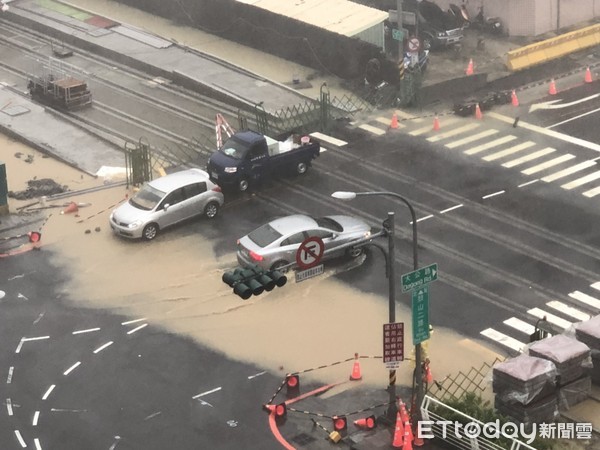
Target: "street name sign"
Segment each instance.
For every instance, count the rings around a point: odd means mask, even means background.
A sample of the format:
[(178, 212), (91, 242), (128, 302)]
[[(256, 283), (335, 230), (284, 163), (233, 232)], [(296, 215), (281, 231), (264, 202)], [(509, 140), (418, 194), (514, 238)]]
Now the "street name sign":
[(383, 361), (387, 369), (396, 369), (399, 367), (399, 363), (404, 360), (404, 323), (388, 323), (383, 325)]
[(304, 281), (310, 278), (315, 277), (324, 273), (324, 267), (323, 263), (301, 271), (297, 271), (295, 274), (295, 279), (296, 283)]
[(413, 341), (413, 345), (417, 345), (429, 339), (430, 338), (429, 317), (429, 287), (426, 283), (425, 285), (412, 291), (412, 319)]
[(411, 272), (401, 275), (402, 291), (404, 293), (413, 290), (431, 282), (437, 280), (438, 274), (438, 268), (437, 263), (433, 263), (433, 264)]

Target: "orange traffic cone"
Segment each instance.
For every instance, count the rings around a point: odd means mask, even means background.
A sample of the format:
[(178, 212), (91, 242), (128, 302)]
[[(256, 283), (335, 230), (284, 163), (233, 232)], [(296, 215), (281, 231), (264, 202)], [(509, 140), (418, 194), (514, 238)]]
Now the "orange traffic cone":
[(556, 95), (557, 93), (557, 91), (554, 79), (551, 79), (551, 81), (549, 87), (549, 92), (548, 90), (549, 95)]
[(398, 124), (398, 120), (396, 112), (394, 112), (392, 116), (391, 125), (390, 123), (390, 128), (395, 129), (397, 129), (399, 125)]
[(355, 353), (355, 360), (353, 364), (353, 367), (352, 372), (350, 376), (350, 380), (355, 381), (360, 380), (362, 379), (361, 372), (360, 363), (358, 359), (359, 356), (358, 353)]
[(61, 210), (61, 214), (75, 213), (78, 212), (78, 207), (77, 203), (73, 202), (70, 202), (68, 206), (62, 211)]
[(417, 447), (420, 447), (424, 445), (424, 441), (422, 437), (419, 436), (418, 430), (418, 428), (414, 434), (413, 433), (414, 438), (413, 445)]
[(519, 101), (515, 90), (512, 90), (511, 97), (511, 102), (512, 106), (519, 106)]
[(483, 116), (480, 108), (479, 103), (476, 104), (475, 113), (475, 118), (479, 120), (483, 118)]
[(592, 83), (593, 79), (592, 78), (592, 74), (590, 69), (589, 66), (586, 69), (585, 75), (584, 79), (585, 83)]
[(433, 129), (434, 131), (438, 131), (440, 128), (440, 124), (438, 116), (436, 115), (433, 122)]
[(412, 444), (412, 438), (411, 434), (412, 434), (410, 427), (410, 424), (407, 422), (404, 426), (405, 430), (404, 437), (404, 441), (403, 445), (402, 450), (411, 450), (413, 449)]
[(399, 412), (401, 416), (401, 419), (403, 423), (409, 420), (409, 417), (406, 408), (405, 403), (400, 400), (400, 407)]
[(400, 413), (398, 411), (397, 415), (395, 428), (394, 437), (392, 445), (394, 448), (398, 448), (403, 447), (404, 441), (405, 432), (404, 427)]
[(376, 419), (374, 415), (371, 415), (371, 416), (354, 421), (354, 425), (359, 428), (370, 430), (374, 429), (376, 425)]
[(470, 59), (467, 68), (465, 72), (467, 76), (475, 74), (474, 73), (474, 66), (473, 61), (474, 60)]

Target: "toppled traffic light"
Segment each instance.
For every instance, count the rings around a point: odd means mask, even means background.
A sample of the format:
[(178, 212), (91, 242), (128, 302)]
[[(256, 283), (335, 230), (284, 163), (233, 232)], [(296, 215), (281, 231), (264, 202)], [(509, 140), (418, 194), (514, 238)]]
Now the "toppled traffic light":
[(287, 281), (287, 277), (277, 270), (267, 271), (255, 265), (244, 268), (237, 268), (233, 271), (225, 272), (222, 277), (222, 281), (233, 288), (233, 292), (244, 300), (248, 299), (253, 295), (259, 295), (265, 291), (270, 291), (276, 287), (281, 287), (285, 285)]

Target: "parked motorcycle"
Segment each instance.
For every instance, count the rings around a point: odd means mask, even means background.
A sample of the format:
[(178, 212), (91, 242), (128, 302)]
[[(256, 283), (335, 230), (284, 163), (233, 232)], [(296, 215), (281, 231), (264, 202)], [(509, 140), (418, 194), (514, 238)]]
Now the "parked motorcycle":
[(481, 29), (480, 30), (491, 34), (500, 35), (504, 34), (504, 30), (501, 22), (498, 17), (488, 17), (484, 16), (483, 7), (480, 7), (479, 12), (472, 23), (473, 28)]

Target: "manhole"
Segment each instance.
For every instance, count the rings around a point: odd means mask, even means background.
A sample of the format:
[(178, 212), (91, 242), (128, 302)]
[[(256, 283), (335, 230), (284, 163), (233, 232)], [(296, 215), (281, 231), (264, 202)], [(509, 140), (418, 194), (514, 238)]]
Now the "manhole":
[(300, 446), (304, 446), (313, 442), (317, 439), (305, 433), (301, 433), (290, 439), (292, 441)]
[(10, 105), (0, 109), (0, 111), (1, 111), (6, 114), (12, 116), (16, 116), (28, 113), (30, 110), (24, 106), (20, 105)]

